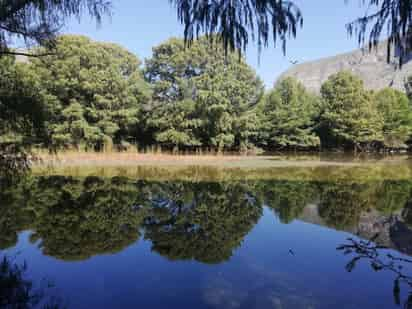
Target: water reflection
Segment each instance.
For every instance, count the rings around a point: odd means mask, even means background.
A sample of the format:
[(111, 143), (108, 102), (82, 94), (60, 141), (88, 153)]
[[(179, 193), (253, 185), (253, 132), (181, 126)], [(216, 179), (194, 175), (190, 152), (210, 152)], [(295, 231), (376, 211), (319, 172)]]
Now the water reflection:
[[(347, 243), (341, 245), (336, 249), (343, 252), (346, 255), (351, 257), (345, 267), (348, 273), (354, 271), (358, 263), (365, 261), (369, 263), (371, 268), (376, 272), (386, 271), (393, 274), (393, 294), (394, 302), (397, 306), (402, 304), (404, 308), (412, 308), (412, 275), (403, 269), (412, 264), (412, 259), (394, 256), (385, 246), (377, 245), (374, 241), (380, 236), (377, 234), (371, 239), (366, 241), (357, 239), (349, 238)], [(401, 300), (401, 287), (407, 289), (407, 295), (404, 300)]]
[(153, 250), (173, 260), (192, 259), (207, 263), (217, 263), (227, 260), (232, 254), (233, 250), (239, 246), (252, 227), (256, 224), (262, 213), (261, 203), (249, 186), (237, 183), (231, 184), (209, 183), (175, 183), (162, 185), (156, 184), (147, 194), (151, 211), (145, 222), (145, 238), (151, 240)]
[[(171, 261), (194, 261), (196, 265), (215, 264), (209, 270), (228, 265), (233, 268), (223, 276), (210, 272), (200, 294), (205, 307), (264, 308), (285, 306), (289, 308), (334, 307), (338, 298), (335, 294), (327, 300), (322, 300), (322, 293), (299, 276), (309, 273), (323, 275), (321, 263), (306, 265), (310, 249), (302, 255), (302, 247), (293, 255), (286, 253), (306, 237), (300, 229), (294, 230), (295, 243), (286, 241), (291, 234), (277, 235), (277, 243), (264, 244), (264, 251), (255, 252), (256, 248), (247, 248), (251, 263), (231, 264), (233, 258), (245, 245), (245, 239), (262, 226), (261, 222), (269, 220), (276, 226), (293, 227), (302, 222), (328, 227), (323, 233), (333, 230), (348, 232), (356, 236), (338, 248), (348, 255), (347, 268), (355, 273), (354, 267), (362, 260), (368, 260), (374, 271), (393, 271), (395, 301), (409, 307), (410, 267), (398, 268), (409, 259), (401, 254), (412, 255), (412, 180), (328, 181), (280, 180), (164, 181), (137, 180), (124, 177), (102, 177), (40, 176), (30, 175), (23, 179), (0, 180), (0, 249), (12, 248), (20, 241), (18, 233), (25, 231), (32, 246), (40, 249), (41, 257), (48, 256), (57, 262), (78, 261), (89, 262), (94, 257), (126, 252), (129, 247), (141, 246), (171, 265)], [(332, 247), (319, 243), (319, 247), (325, 255), (335, 252), (336, 242)], [(265, 234), (260, 231), (258, 243), (265, 242)], [(394, 248), (402, 259), (389, 257), (388, 252), (395, 257)], [(118, 283), (125, 289), (134, 284)], [(271, 264), (273, 256), (277, 257), (277, 264)], [(332, 262), (344, 263), (334, 256)], [(141, 266), (151, 265), (147, 260)], [(276, 233), (271, 229), (265, 233)]]
[(0, 308), (19, 309), (27, 309), (37, 307), (45, 309), (57, 309), (66, 307), (60, 298), (53, 296), (51, 292), (53, 285), (49, 282), (44, 281), (35, 283), (27, 277), (27, 271), (28, 267), (25, 262), (20, 264), (15, 262), (13, 258), (5, 255), (3, 255), (0, 260)]
[[(66, 260), (80, 260), (104, 253), (115, 253), (138, 241), (143, 233), (144, 238), (151, 241), (153, 250), (170, 259), (192, 259), (203, 262), (216, 263), (227, 260), (260, 218), (264, 207), (270, 208), (283, 223), (289, 223), (297, 219), (351, 232), (367, 238), (378, 232), (386, 236), (381, 239), (385, 244), (407, 254), (412, 254), (412, 232), (409, 227), (412, 222), (411, 181), (376, 181), (359, 183), (343, 182), (323, 182), (287, 181), (281, 180), (205, 182), (169, 181), (164, 182), (136, 181), (121, 177), (104, 178), (96, 177), (77, 178), (62, 176), (29, 176), (16, 183), (1, 182), (0, 196), (0, 249), (16, 245), (18, 231), (32, 230), (31, 242), (38, 242), (44, 254)], [(383, 224), (390, 216), (398, 219), (391, 224)]]

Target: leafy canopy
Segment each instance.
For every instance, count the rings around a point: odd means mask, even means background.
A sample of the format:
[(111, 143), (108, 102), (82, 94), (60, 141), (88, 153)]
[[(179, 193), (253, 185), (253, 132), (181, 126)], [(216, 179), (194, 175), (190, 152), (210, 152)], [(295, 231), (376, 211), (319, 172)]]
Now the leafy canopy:
[(85, 145), (90, 148), (100, 149), (104, 146), (131, 140), (131, 133), (139, 120), (139, 113), (142, 103), (150, 98), (150, 90), (143, 78), (140, 69), (140, 61), (136, 56), (116, 44), (95, 42), (83, 36), (66, 36), (57, 38), (56, 54), (38, 59), (34, 59), (31, 67), (41, 80), (42, 86), (53, 97), (49, 102), (49, 108), (51, 115), (48, 128), (50, 137), (50, 143), (56, 147), (65, 147)]
[(384, 121), (383, 128), (384, 146), (392, 148), (407, 148), (406, 142), (408, 141), (412, 132), (412, 113), (409, 100), (405, 94), (397, 90), (390, 88), (386, 88), (379, 91), (374, 95), (374, 99), (377, 105), (378, 110), (382, 116)]
[(204, 37), (192, 43), (191, 48), (185, 48), (184, 40), (176, 39), (171, 39), (153, 49), (153, 57), (146, 62), (145, 75), (148, 82), (152, 84), (153, 90), (153, 104), (148, 113), (148, 125), (154, 131), (155, 140), (166, 145), (211, 147), (221, 149), (248, 143), (248, 129), (253, 129), (252, 119), (249, 113), (259, 101), (263, 92), (263, 86), (261, 81), (243, 59), (239, 60), (236, 54), (230, 53), (226, 55), (222, 47), (211, 42)]
[(319, 102), (317, 97), (309, 93), (301, 83), (292, 78), (286, 78), (278, 83), (274, 89), (266, 96), (263, 111), (262, 129), (264, 136), (264, 143), (273, 148), (297, 148), (314, 147), (319, 145), (319, 140), (314, 131), (314, 119), (317, 115)]
[(321, 86), (321, 94), (323, 101), (323, 110), (320, 119), (320, 134), (323, 139), (322, 143), (330, 143), (334, 141), (337, 145), (344, 145), (352, 147), (356, 150), (371, 146), (375, 142), (381, 142), (383, 139), (382, 132), (383, 120), (377, 109), (370, 93), (364, 89), (362, 80), (356, 77), (349, 72), (343, 71), (329, 77), (327, 81)]

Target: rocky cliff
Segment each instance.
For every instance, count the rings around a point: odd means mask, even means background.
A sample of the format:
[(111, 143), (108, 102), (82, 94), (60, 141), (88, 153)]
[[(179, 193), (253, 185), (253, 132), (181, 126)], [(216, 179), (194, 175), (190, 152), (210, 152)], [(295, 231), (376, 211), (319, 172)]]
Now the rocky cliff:
[(404, 90), (404, 82), (406, 77), (412, 75), (412, 56), (408, 59), (401, 69), (398, 66), (398, 62), (396, 56), (392, 58), (390, 63), (387, 63), (386, 50), (386, 45), (383, 41), (376, 50), (369, 51), (365, 49), (360, 49), (339, 55), (318, 60), (295, 65), (281, 75), (278, 80), (287, 77), (295, 77), (305, 85), (311, 91), (318, 93), (323, 82), (331, 75), (343, 70), (349, 71), (358, 76), (363, 80), (366, 88), (371, 89), (380, 89), (389, 86), (397, 89)]

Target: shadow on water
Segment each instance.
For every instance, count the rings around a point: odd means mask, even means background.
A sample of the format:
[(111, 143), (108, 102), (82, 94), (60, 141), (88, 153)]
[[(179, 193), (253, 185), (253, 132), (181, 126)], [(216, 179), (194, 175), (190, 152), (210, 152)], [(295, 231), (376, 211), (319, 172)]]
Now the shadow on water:
[(48, 294), (53, 287), (53, 285), (49, 282), (41, 282), (38, 287), (29, 278), (28, 280), (27, 271), (28, 267), (26, 263), (19, 264), (11, 257), (3, 255), (0, 261), (0, 308), (13, 309), (26, 309), (30, 308), (57, 309), (66, 308), (66, 307), (61, 300)]
[[(283, 225), (299, 221), (347, 232), (357, 236), (337, 248), (351, 258), (345, 269), (351, 272), (360, 260), (368, 260), (374, 271), (388, 271), (394, 274), (394, 297), (397, 304), (403, 303), (406, 308), (412, 308), (410, 295), (406, 300), (401, 299), (400, 289), (405, 286), (412, 291), (412, 280), (402, 263), (412, 263), (408, 258), (395, 257), (395, 251), (412, 256), (412, 181), (402, 180), (373, 179), (360, 181), (340, 180), (298, 180), (264, 179), (213, 181), (170, 180), (166, 181), (134, 180), (126, 177), (68, 176), (49, 176), (29, 175), (18, 180), (0, 180), (0, 249), (16, 247), (19, 232), (31, 231), (30, 242), (39, 248), (43, 255), (66, 261), (84, 261), (101, 254), (115, 254), (140, 241), (149, 243), (152, 251), (172, 261), (193, 261), (209, 264), (220, 264), (229, 260), (242, 245), (245, 238), (262, 218), (264, 209), (270, 210)], [(7, 281), (11, 288), (20, 288), (27, 293), (23, 295), (28, 302), (37, 300), (37, 294), (30, 291), (32, 284), (23, 277), (26, 265), (18, 265), (5, 259), (2, 264), (2, 281), (4, 285), (4, 273), (15, 278)], [(1, 291), (4, 297), (17, 294), (3, 287)], [(267, 285), (274, 289), (275, 285)]]
[[(386, 246), (378, 245), (373, 241), (380, 236), (378, 233), (375, 237), (368, 241), (348, 238), (347, 243), (341, 245), (337, 247), (337, 251), (342, 251), (344, 255), (350, 256), (350, 259), (345, 268), (347, 272), (352, 272), (358, 263), (365, 261), (369, 263), (372, 270), (376, 272), (381, 272), (385, 271), (393, 274), (393, 292), (394, 302), (397, 306), (402, 304), (403, 308), (412, 308), (412, 275), (405, 270), (406, 266), (412, 265), (412, 259), (395, 256)], [(401, 287), (406, 288), (407, 296), (405, 300), (401, 300)]]

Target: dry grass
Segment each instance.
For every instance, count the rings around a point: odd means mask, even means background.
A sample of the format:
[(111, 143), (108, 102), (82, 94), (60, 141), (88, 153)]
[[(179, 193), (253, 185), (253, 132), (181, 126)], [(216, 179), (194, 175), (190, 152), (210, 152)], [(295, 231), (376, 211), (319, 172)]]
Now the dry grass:
[(389, 167), (383, 163), (382, 165), (355, 166), (319, 166), (313, 167), (291, 166), (256, 168), (250, 167), (235, 167), (219, 166), (197, 165), (192, 166), (174, 165), (162, 165), (158, 166), (150, 165), (124, 166), (107, 166), (97, 165), (81, 166), (77, 165), (67, 166), (53, 166), (49, 167), (41, 166), (35, 167), (32, 172), (36, 175), (63, 175), (77, 177), (97, 176), (107, 178), (118, 176), (134, 179), (142, 179), (152, 181), (170, 181), (179, 180), (195, 182), (204, 181), (264, 180), (312, 181), (335, 181), (362, 182), (392, 180), (408, 180), (412, 179), (412, 166), (396, 165)]
[(177, 154), (179, 155), (160, 153), (156, 154), (150, 153), (112, 152), (108, 153), (102, 152), (101, 153), (95, 152), (76, 152), (67, 152), (55, 154), (45, 153), (38, 154), (40, 158), (43, 162), (61, 164), (96, 164), (96, 163), (108, 165), (117, 164), (125, 165), (134, 164), (143, 164), (170, 163), (174, 162), (179, 163), (188, 163), (192, 162), (199, 163), (209, 163), (237, 161), (247, 159), (243, 156), (227, 155), (218, 154), (216, 155), (187, 155)]
[(55, 155), (45, 151), (37, 151), (36, 155), (41, 159), (37, 165), (44, 166), (133, 166), (205, 166), (235, 168), (260, 168), (283, 167), (301, 167), (338, 166), (353, 167), (388, 164), (404, 164), (409, 162), (408, 157), (403, 156), (387, 157), (352, 157), (336, 155), (313, 154), (309, 155), (295, 154), (282, 154), (269, 156), (246, 155), (217, 153), (197, 154), (174, 154), (161, 152), (157, 152), (140, 153), (135, 150), (121, 152), (99, 152), (69, 151), (59, 152)]
[(295, 154), (281, 154), (270, 156), (250, 156), (230, 154), (174, 154), (158, 152), (140, 153), (136, 151), (116, 152), (100, 152), (68, 151), (51, 154), (46, 151), (37, 151), (36, 155), (41, 159), (33, 168), (34, 174), (43, 174), (85, 176), (95, 175), (110, 177), (121, 175), (137, 179), (164, 180), (208, 180), (261, 179), (314, 180), (351, 180), (355, 179), (362, 181), (389, 179), (412, 179), (412, 165), (408, 156), (395, 156), (379, 157), (373, 156), (353, 157), (336, 154), (313, 154), (309, 155)]

